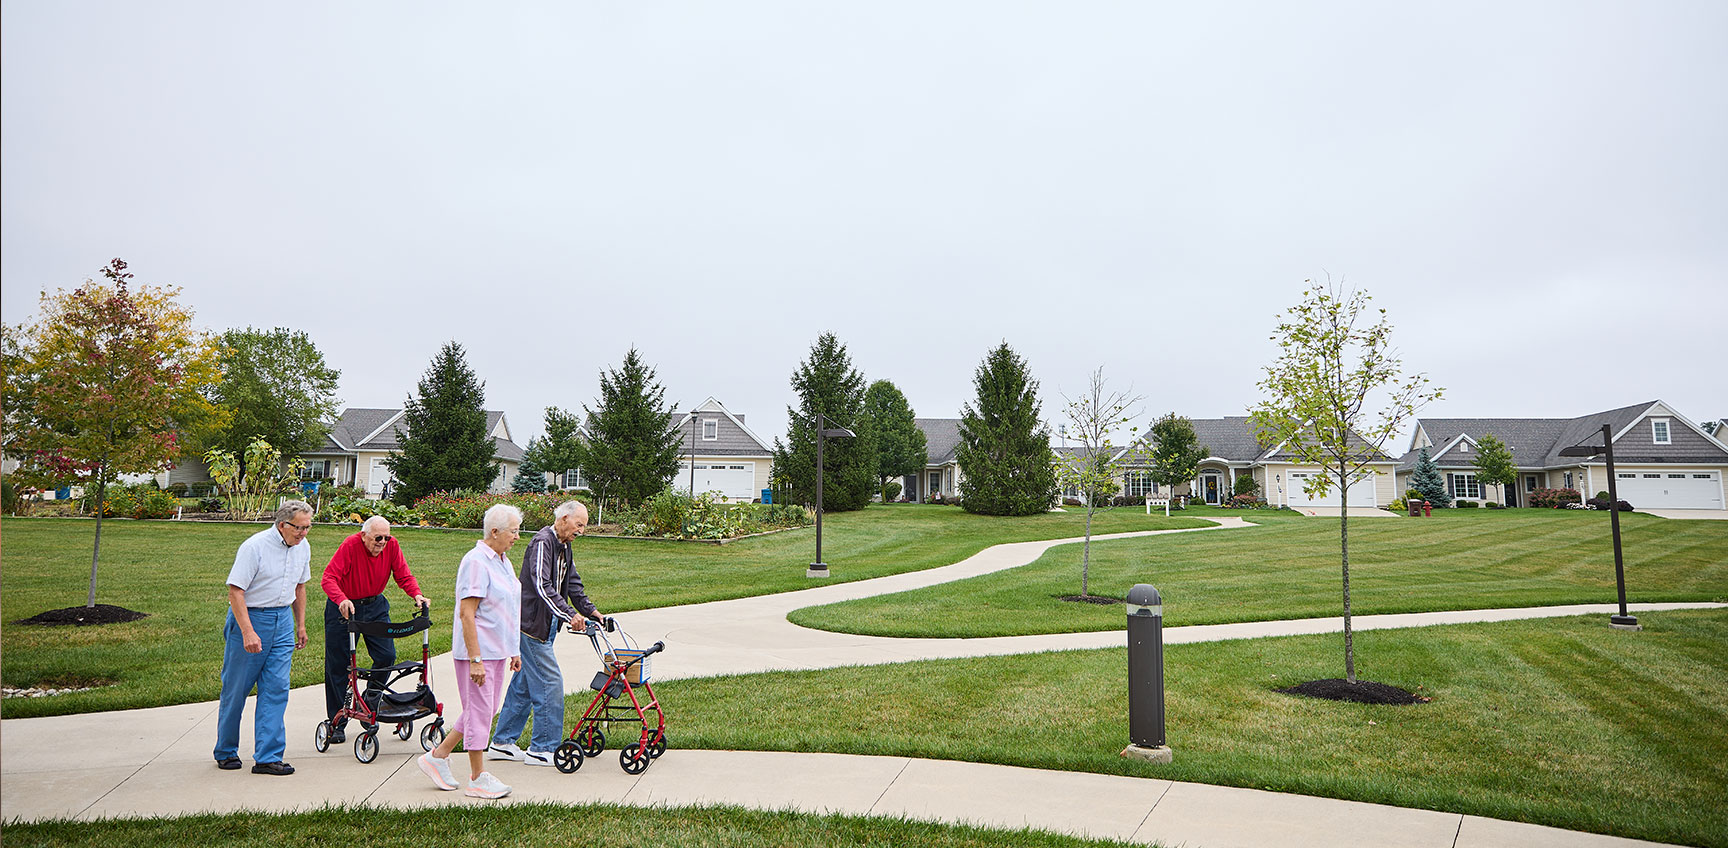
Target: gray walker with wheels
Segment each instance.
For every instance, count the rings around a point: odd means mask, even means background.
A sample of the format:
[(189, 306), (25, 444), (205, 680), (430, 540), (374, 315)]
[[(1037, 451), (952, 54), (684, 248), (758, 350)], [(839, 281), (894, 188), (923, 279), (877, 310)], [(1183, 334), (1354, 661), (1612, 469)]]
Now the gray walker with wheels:
[[(642, 650), (615, 621), (608, 617), (605, 630), (588, 621), (585, 632), (603, 666), (590, 683), (596, 694), (582, 717), (576, 721), (569, 736), (554, 752), (553, 763), (562, 773), (572, 773), (580, 768), (586, 757), (596, 756), (606, 748), (606, 732), (614, 722), (631, 725), (625, 731), (631, 741), (620, 749), (620, 766), (630, 775), (641, 774), (666, 751), (666, 723), (664, 713), (650, 683), (650, 657), (666, 648), (662, 640)], [(620, 642), (616, 646), (607, 632), (615, 632)]]

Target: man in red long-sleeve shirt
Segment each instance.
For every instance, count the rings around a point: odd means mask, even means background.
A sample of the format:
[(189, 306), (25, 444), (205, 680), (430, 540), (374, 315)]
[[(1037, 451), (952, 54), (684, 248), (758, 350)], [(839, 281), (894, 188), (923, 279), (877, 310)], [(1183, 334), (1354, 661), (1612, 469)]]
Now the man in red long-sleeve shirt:
[[(349, 636), (345, 622), (350, 616), (361, 622), (389, 621), (389, 602), (382, 593), (390, 577), (422, 609), (428, 605), (407, 565), (387, 520), (374, 515), (364, 523), (360, 532), (343, 540), (323, 572), (322, 587), (328, 598), (325, 610), (326, 672), (326, 696), (327, 716), (333, 721), (329, 741), (333, 744), (345, 741), (344, 725), (334, 721), (348, 694), (347, 671), (350, 660)], [(368, 635), (364, 639), (374, 669), (394, 665), (396, 656), (394, 639)]]

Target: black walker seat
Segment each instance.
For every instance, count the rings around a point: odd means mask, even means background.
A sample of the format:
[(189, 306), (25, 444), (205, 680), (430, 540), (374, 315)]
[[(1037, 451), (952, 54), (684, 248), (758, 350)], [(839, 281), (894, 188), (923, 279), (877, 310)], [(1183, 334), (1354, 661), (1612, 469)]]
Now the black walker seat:
[[(395, 735), (404, 741), (412, 737), (414, 721), (429, 716), (437, 717), (421, 729), (420, 742), (424, 750), (431, 751), (445, 736), (442, 707), (431, 687), (429, 633), (432, 624), (429, 609), (418, 609), (411, 619), (404, 621), (359, 622), (351, 618), (346, 622), (349, 638), (348, 690), (335, 720), (322, 721), (315, 730), (315, 747), (320, 752), (328, 751), (330, 735), (336, 725), (352, 719), (360, 723), (362, 731), (355, 741), (355, 757), (362, 763), (371, 763), (379, 753), (378, 728), (381, 723), (396, 724)], [(360, 668), (357, 649), (360, 637), (369, 636), (400, 639), (421, 634), (423, 659), (380, 668)], [(413, 690), (400, 691), (394, 687), (406, 678), (416, 678)]]

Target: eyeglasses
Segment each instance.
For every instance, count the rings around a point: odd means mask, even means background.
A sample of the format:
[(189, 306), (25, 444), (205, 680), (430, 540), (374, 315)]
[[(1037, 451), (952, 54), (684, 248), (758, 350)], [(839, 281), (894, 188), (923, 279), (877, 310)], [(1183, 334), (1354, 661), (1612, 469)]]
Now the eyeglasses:
[(373, 542), (378, 543), (386, 541), (391, 537), (387, 534), (378, 534), (370, 537)]
[(310, 522), (304, 525), (297, 524), (292, 522), (283, 522), (291, 529), (300, 533), (305, 533), (309, 532), (311, 526)]

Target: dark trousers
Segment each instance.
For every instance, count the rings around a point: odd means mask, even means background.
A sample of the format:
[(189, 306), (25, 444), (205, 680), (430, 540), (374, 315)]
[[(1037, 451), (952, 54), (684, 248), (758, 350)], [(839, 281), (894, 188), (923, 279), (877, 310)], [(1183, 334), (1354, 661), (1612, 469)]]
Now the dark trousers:
[[(325, 664), (327, 717), (334, 719), (348, 697), (349, 634), (347, 624), (335, 602), (327, 600), (324, 618), (325, 624), (326, 659)], [(374, 668), (388, 667), (396, 663), (396, 651), (393, 639), (379, 636), (362, 636)], [(389, 621), (389, 601), (381, 594), (365, 601), (355, 601), (354, 620), (361, 622)], [(373, 682), (367, 682), (366, 689), (377, 689), (382, 687)]]

